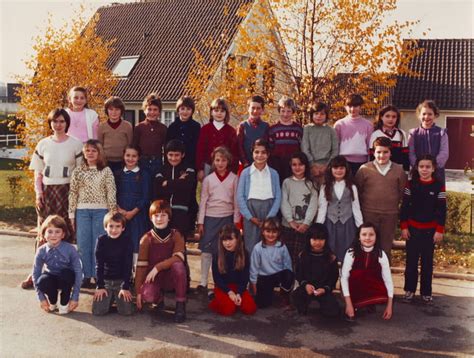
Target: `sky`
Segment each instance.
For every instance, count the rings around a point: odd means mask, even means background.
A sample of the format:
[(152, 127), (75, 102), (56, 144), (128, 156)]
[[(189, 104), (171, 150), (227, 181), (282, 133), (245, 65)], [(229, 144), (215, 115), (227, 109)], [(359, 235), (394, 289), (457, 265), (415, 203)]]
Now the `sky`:
[[(35, 36), (44, 33), (47, 22), (48, 14), (53, 14), (54, 22), (59, 27), (68, 21), (78, 10), (81, 3), (87, 6), (86, 16), (90, 18), (97, 8), (112, 3), (134, 2), (130, 0), (114, 0), (110, 1), (96, 0), (75, 1), (53, 0), (32, 0), (28, 1), (18, 0), (0, 0), (0, 82), (15, 82), (16, 75), (23, 75), (27, 74), (24, 61), (33, 54), (32, 45)], [(408, 20), (420, 20), (420, 23), (413, 28), (413, 38), (426, 39), (474, 38), (474, 24), (473, 20), (474, 6), (474, 0), (398, 0), (398, 8), (389, 18), (401, 22)]]

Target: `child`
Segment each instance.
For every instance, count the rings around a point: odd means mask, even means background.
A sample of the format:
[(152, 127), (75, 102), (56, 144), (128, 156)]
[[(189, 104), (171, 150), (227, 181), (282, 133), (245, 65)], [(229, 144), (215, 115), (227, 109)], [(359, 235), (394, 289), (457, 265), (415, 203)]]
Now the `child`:
[[(58, 295), (58, 290), (60, 290), (59, 314), (65, 314), (76, 309), (78, 305), (79, 294), (82, 277), (82, 267), (79, 255), (73, 245), (63, 241), (69, 233), (68, 232), (66, 221), (58, 215), (51, 215), (46, 218), (41, 227), (41, 237), (46, 240), (46, 244), (40, 247), (36, 254), (33, 269), (33, 281), (40, 303), (40, 307), (47, 312), (51, 312), (56, 311)], [(46, 270), (43, 270), (44, 265)]]
[(108, 119), (107, 122), (100, 124), (98, 130), (98, 140), (102, 143), (109, 167), (114, 172), (122, 168), (122, 163), (123, 153), (126, 146), (131, 144), (133, 136), (133, 131), (130, 123), (122, 119), (122, 117), (125, 111), (125, 107), (121, 99), (118, 97), (113, 96), (106, 100), (104, 105), (105, 109), (105, 113)]
[(77, 244), (83, 265), (84, 275), (83, 287), (87, 288), (91, 288), (91, 278), (96, 277), (95, 268), (95, 250), (97, 238), (101, 235), (105, 233), (103, 227), (103, 218), (108, 211), (116, 210), (116, 190), (114, 178), (111, 169), (106, 164), (102, 146), (98, 140), (88, 140), (84, 145), (83, 149), (84, 163), (73, 170), (69, 196), (69, 216), (73, 228), (77, 225), (76, 229)]
[(354, 321), (356, 310), (364, 307), (368, 307), (369, 311), (374, 311), (374, 304), (381, 304), (386, 303), (386, 307), (382, 316), (384, 320), (388, 320), (392, 317), (393, 295), (393, 283), (388, 259), (384, 251), (379, 248), (375, 226), (369, 222), (365, 222), (359, 227), (358, 232), (351, 249), (348, 250), (344, 258), (341, 276), (341, 287), (346, 306), (345, 311), (347, 321)]
[(232, 169), (236, 174), (238, 165), (238, 158), (237, 137), (235, 129), (228, 124), (230, 117), (229, 107), (226, 101), (222, 98), (218, 98), (211, 103), (210, 110), (210, 118), (209, 123), (203, 126), (200, 131), (196, 155), (196, 168), (198, 171), (198, 180), (202, 181), (204, 177), (210, 173), (211, 165), (211, 154), (215, 148), (222, 146), (226, 147), (233, 156), (232, 165)]
[(104, 216), (104, 227), (107, 234), (99, 237), (97, 242), (97, 246), (95, 252), (96, 258), (97, 288), (93, 297), (92, 312), (95, 315), (104, 315), (109, 312), (111, 304), (115, 301), (117, 306), (118, 313), (122, 315), (130, 315), (133, 313), (132, 300), (132, 295), (130, 291), (130, 282), (132, 271), (132, 263), (133, 245), (132, 241), (128, 235), (124, 234), (126, 219), (122, 214), (110, 212)]
[(242, 171), (238, 185), (237, 195), (239, 208), (241, 213), (244, 218), (243, 223), (245, 246), (250, 254), (260, 237), (260, 228), (264, 219), (276, 216), (280, 207), (281, 201), (281, 194), (280, 183), (278, 173), (267, 165), (267, 161), (269, 156), (269, 147), (267, 142), (262, 139), (257, 139), (252, 145), (253, 164)]
[(147, 215), (148, 210), (151, 199), (151, 187), (149, 174), (138, 166), (139, 156), (139, 149), (132, 146), (127, 146), (123, 152), (124, 167), (115, 173), (115, 180), (117, 191), (117, 197), (118, 211), (124, 216), (127, 221), (125, 229), (125, 233), (133, 242), (134, 264), (136, 264), (136, 259), (138, 256), (138, 251), (140, 238), (149, 230)]
[(256, 297), (256, 303), (259, 308), (265, 308), (272, 304), (274, 288), (279, 286), (284, 307), (289, 305), (289, 295), (293, 286), (294, 280), (294, 274), (292, 271), (292, 265), (290, 256), (287, 248), (279, 239), (281, 228), (279, 222), (274, 218), (269, 218), (264, 221), (262, 225), (262, 241), (256, 244), (251, 254), (250, 275), (250, 280), (253, 291)]
[(332, 292), (335, 286), (339, 276), (339, 272), (337, 262), (335, 255), (331, 252), (327, 243), (328, 237), (328, 232), (326, 227), (322, 224), (315, 223), (311, 226), (306, 237), (305, 247), (298, 257), (296, 265), (296, 279), (299, 284), (298, 288), (293, 292), (293, 297), (298, 313), (303, 315), (307, 314), (309, 303), (314, 299), (319, 302), (321, 315), (328, 317), (333, 317), (339, 315), (339, 306), (337, 301)]
[(303, 136), (301, 145), (301, 149), (307, 156), (311, 166), (311, 173), (314, 181), (320, 186), (323, 182), (325, 170), (330, 160), (337, 156), (339, 151), (339, 145), (336, 131), (331, 127), (327, 125), (329, 118), (329, 106), (320, 102), (310, 106), (308, 110), (309, 118), (312, 123), (305, 126), (303, 132)]
[(282, 231), (282, 238), (290, 253), (294, 265), (298, 255), (304, 247), (306, 231), (311, 225), (316, 216), (318, 203), (317, 191), (310, 179), (310, 169), (308, 160), (305, 154), (301, 152), (297, 152), (291, 156), (290, 163), (293, 176), (288, 178), (283, 182), (282, 191), (281, 209), (283, 230)]
[(440, 113), (438, 108), (434, 101), (430, 100), (425, 100), (417, 106), (416, 113), (421, 123), (420, 127), (410, 130), (408, 145), (409, 145), (409, 155), (411, 167), (414, 167), (417, 159), (426, 154), (430, 154), (436, 158), (436, 168), (435, 177), (444, 184), (445, 182), (445, 166), (449, 156), (449, 144), (448, 140), (447, 129), (438, 127), (434, 122)]
[(143, 109), (146, 117), (144, 121), (139, 123), (134, 129), (133, 140), (133, 146), (139, 148), (141, 152), (140, 165), (141, 168), (146, 170), (153, 178), (159, 171), (162, 165), (163, 147), (165, 143), (167, 128), (165, 125), (160, 122), (162, 103), (160, 98), (154, 93), (152, 93), (147, 96), (143, 102)]
[(278, 110), (280, 117), (279, 122), (269, 127), (268, 138), (271, 150), (269, 161), (269, 165), (277, 171), (279, 175), (281, 183), (292, 174), (291, 169), (289, 164), (291, 155), (297, 152), (300, 152), (300, 148), (303, 131), (302, 127), (300, 124), (293, 121), (293, 117), (297, 109), (296, 104), (293, 99), (286, 97), (282, 97), (278, 103)]
[(245, 315), (251, 315), (255, 313), (256, 307), (254, 300), (246, 288), (249, 281), (249, 269), (250, 263), (249, 256), (245, 249), (239, 230), (233, 224), (226, 224), (221, 229), (219, 235), (218, 253), (214, 256), (212, 264), (213, 279), (215, 284), (214, 293), (214, 298), (209, 304), (209, 308), (220, 315), (228, 316), (233, 315), (238, 307)]
[(370, 138), (370, 144), (369, 148), (371, 160), (375, 159), (374, 158), (373, 142), (379, 137), (386, 137), (390, 139), (392, 144), (391, 149), (391, 155), (390, 159), (391, 161), (402, 165), (405, 171), (409, 171), (409, 164), (407, 138), (406, 134), (403, 130), (399, 128), (401, 115), (399, 110), (395, 106), (389, 105), (384, 107), (379, 111), (377, 120), (374, 124), (374, 131)]
[(361, 108), (364, 103), (363, 98), (357, 94), (352, 94), (345, 100), (345, 108), (348, 114), (347, 116), (339, 120), (335, 123), (334, 128), (337, 134), (339, 142), (339, 154), (344, 156), (349, 163), (353, 177), (361, 165), (367, 162), (369, 158), (368, 155), (369, 143), (373, 128), (372, 124), (367, 120), (360, 116)]
[(401, 165), (390, 161), (392, 143), (390, 139), (386, 137), (379, 137), (374, 142), (374, 160), (361, 166), (356, 175), (355, 180), (358, 190), (364, 220), (372, 222), (375, 226), (380, 236), (379, 243), (391, 262), (391, 251), (398, 219), (399, 209), (407, 177)]
[(164, 310), (164, 300), (163, 291), (168, 290), (175, 290), (176, 300), (176, 306), (174, 320), (178, 323), (184, 322), (186, 317), (185, 307), (187, 282), (184, 261), (184, 256), (185, 244), (183, 236), (176, 230), (172, 230), (169, 225), (170, 220), (172, 216), (171, 208), (168, 202), (163, 200), (157, 200), (152, 203), (149, 213), (151, 221), (154, 228), (144, 235), (140, 242), (139, 255), (135, 280), (136, 298), (137, 309), (141, 310), (144, 303), (148, 302), (156, 304), (158, 310)]
[(421, 256), (421, 274), (420, 291), (423, 303), (432, 304), (432, 280), (434, 245), (442, 241), (446, 216), (446, 196), (444, 184), (433, 176), (436, 170), (436, 159), (430, 155), (424, 155), (417, 159), (412, 172), (412, 178), (407, 184), (404, 193), (400, 217), (402, 236), (406, 241), (406, 259), (405, 282), (404, 288), (405, 292), (404, 301), (409, 303), (413, 300), (417, 285), (418, 277), (418, 262)]
[(227, 224), (240, 223), (240, 214), (237, 202), (237, 197), (236, 192), (238, 179), (236, 175), (230, 171), (232, 160), (232, 156), (226, 147), (216, 147), (212, 153), (212, 166), (213, 172), (204, 179), (202, 185), (200, 207), (198, 218), (198, 231), (200, 235), (199, 249), (201, 250), (201, 282), (197, 289), (204, 292), (207, 288), (208, 274), (212, 261), (212, 255), (217, 255), (218, 243), (218, 235), (221, 228)]
[(265, 101), (262, 96), (254, 95), (248, 101), (248, 110), (249, 116), (248, 120), (240, 123), (237, 133), (239, 154), (240, 161), (244, 168), (250, 166), (253, 161), (253, 150), (252, 150), (254, 142), (258, 139), (262, 139), (267, 140), (269, 127), (268, 123), (264, 122), (261, 118), (264, 112)]
[(98, 114), (93, 110), (88, 108), (87, 101), (87, 91), (84, 87), (74, 86), (69, 92), (68, 98), (70, 107), (66, 109), (71, 119), (68, 131), (68, 134), (84, 143), (88, 140), (98, 138), (98, 133), (99, 121)]
[(329, 247), (336, 255), (338, 262), (342, 262), (346, 251), (350, 246), (357, 228), (363, 222), (358, 196), (357, 187), (353, 184), (351, 171), (347, 161), (343, 156), (337, 156), (330, 161), (325, 173), (325, 183), (321, 188), (319, 195), (317, 223), (324, 223), (328, 229), (329, 233)]

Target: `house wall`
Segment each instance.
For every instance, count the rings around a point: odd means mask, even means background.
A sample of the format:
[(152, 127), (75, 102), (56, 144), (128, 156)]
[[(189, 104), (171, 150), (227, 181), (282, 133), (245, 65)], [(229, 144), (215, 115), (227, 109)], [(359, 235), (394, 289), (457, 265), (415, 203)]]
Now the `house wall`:
[[(409, 109), (407, 110), (401, 109), (401, 128), (407, 132), (411, 129), (419, 126), (419, 121), (417, 117), (414, 109)], [(474, 111), (463, 111), (445, 110), (441, 110), (440, 115), (435, 121), (438, 126), (445, 128), (446, 126), (446, 117), (474, 117)]]

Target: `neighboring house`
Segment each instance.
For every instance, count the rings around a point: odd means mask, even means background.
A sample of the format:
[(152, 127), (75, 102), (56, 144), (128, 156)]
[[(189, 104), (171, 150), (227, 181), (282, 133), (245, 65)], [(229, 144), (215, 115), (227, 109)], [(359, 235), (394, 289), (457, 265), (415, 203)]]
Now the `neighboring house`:
[[(168, 125), (174, 120), (176, 100), (184, 93), (184, 89), (190, 70), (195, 63), (194, 48), (206, 58), (213, 58), (209, 48), (203, 44), (207, 39), (221, 39), (218, 46), (211, 50), (223, 55), (220, 64), (225, 64), (229, 56), (233, 56), (234, 41), (238, 36), (238, 29), (241, 23), (244, 27), (247, 20), (251, 15), (255, 5), (253, 0), (162, 0), (120, 4), (115, 4), (99, 8), (98, 12), (97, 34), (105, 40), (115, 40), (112, 46), (114, 50), (108, 62), (108, 66), (121, 79), (113, 93), (124, 100), (126, 107), (125, 118), (135, 125), (144, 118), (140, 105), (147, 94), (155, 91), (161, 98), (163, 103), (162, 122)], [(250, 6), (246, 18), (237, 14), (243, 6)], [(268, 30), (274, 34), (277, 41), (281, 41), (277, 33)]]
[(20, 84), (16, 83), (0, 83), (0, 116), (7, 116), (11, 114), (15, 114), (17, 112), (18, 104), (20, 100), (16, 93), (19, 88)]
[(474, 78), (473, 65), (474, 39), (436, 39), (432, 40), (418, 40), (418, 47), (423, 48), (423, 53), (413, 59), (409, 68), (421, 75), (417, 77), (399, 76), (393, 95), (393, 104), (402, 110), (402, 126), (406, 131), (419, 125), (415, 112), (417, 105), (425, 99), (433, 99), (439, 107), (441, 112), (435, 123), (448, 129), (450, 152), (450, 157), (446, 167), (450, 169), (462, 169), (467, 165), (474, 168), (474, 93), (473, 84)]

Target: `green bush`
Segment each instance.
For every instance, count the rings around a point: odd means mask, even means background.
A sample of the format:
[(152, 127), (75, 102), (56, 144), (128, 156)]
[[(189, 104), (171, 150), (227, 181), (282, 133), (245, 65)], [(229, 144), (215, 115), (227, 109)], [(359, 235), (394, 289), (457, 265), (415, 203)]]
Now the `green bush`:
[(447, 218), (445, 228), (447, 232), (460, 233), (470, 233), (471, 203), (471, 195), (467, 193), (463, 193), (447, 191)]

